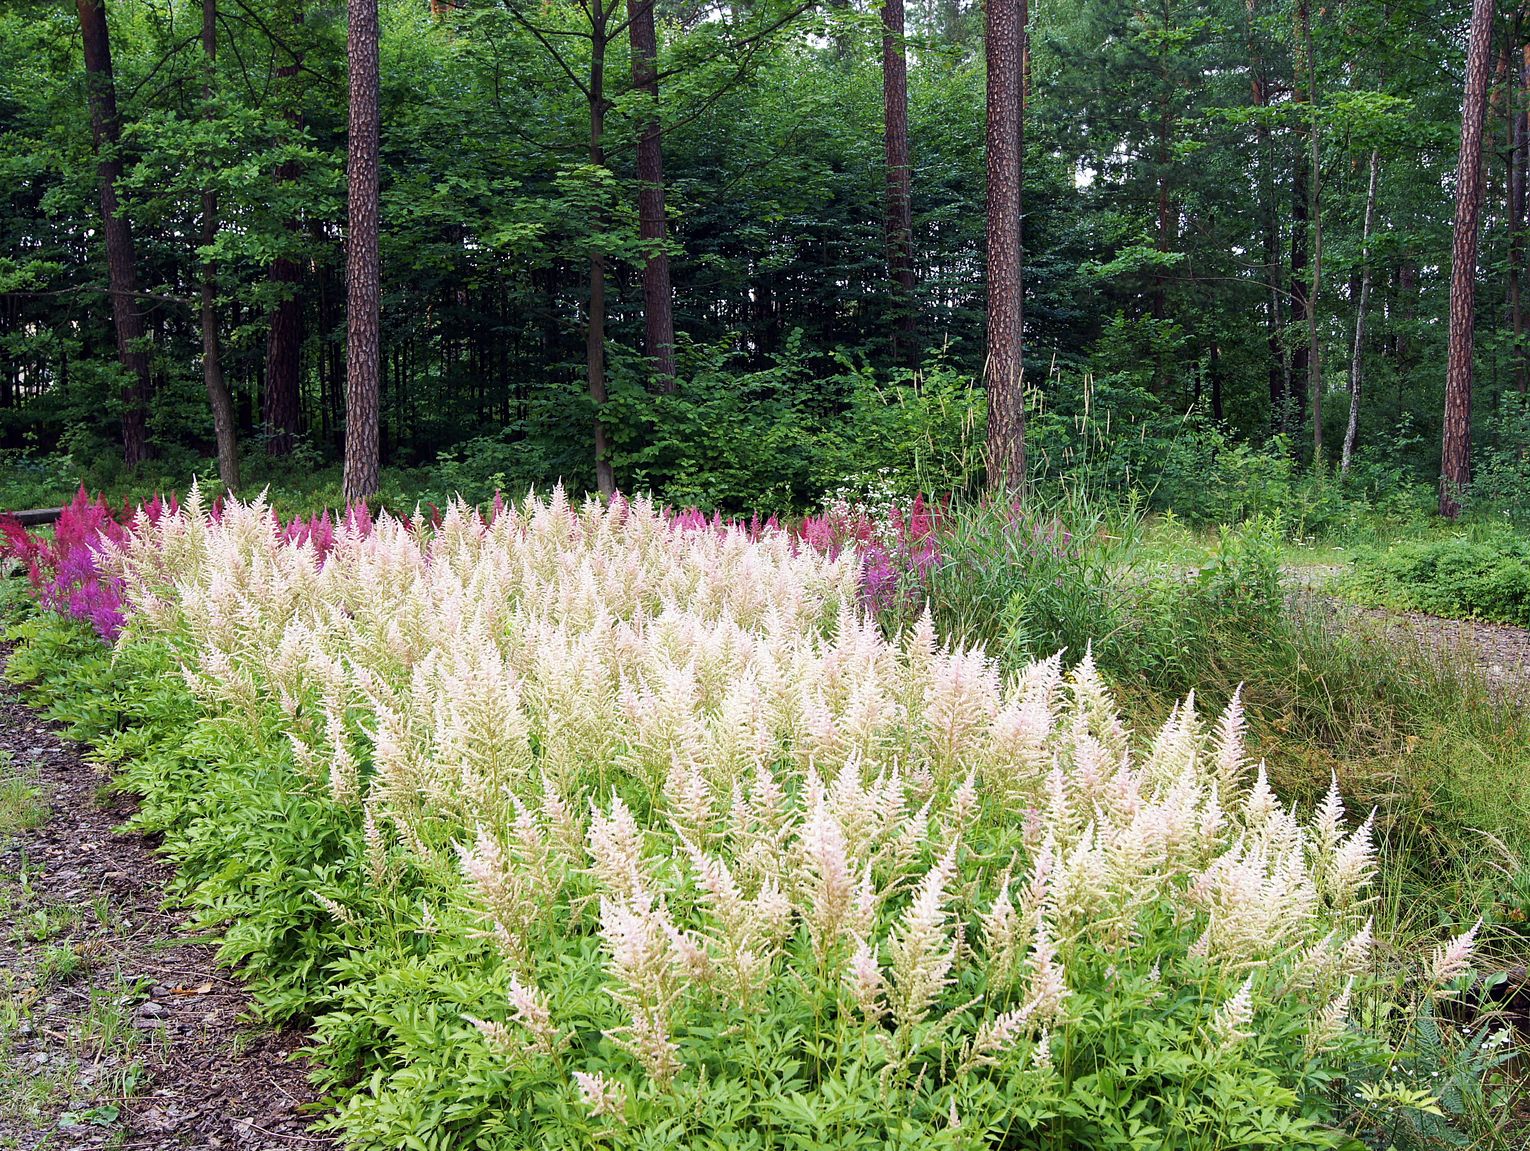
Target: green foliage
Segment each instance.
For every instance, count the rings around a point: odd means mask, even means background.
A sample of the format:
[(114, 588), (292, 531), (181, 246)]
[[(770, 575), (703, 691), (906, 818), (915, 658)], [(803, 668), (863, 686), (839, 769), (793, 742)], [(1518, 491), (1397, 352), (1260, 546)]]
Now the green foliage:
[(1511, 1028), (1491, 1017), (1476, 1025), (1463, 1025), (1436, 1011), (1432, 1002), (1424, 1001), (1413, 1015), (1411, 1041), (1404, 1056), (1370, 1071), (1354, 1089), (1372, 1142), (1405, 1151), (1427, 1151), (1442, 1147), (1465, 1147), (1475, 1145), (1461, 1130), (1462, 1120), (1485, 1124), (1511, 1102), (1514, 1085), (1503, 1069), (1516, 1059)]
[(1504, 536), (1481, 542), (1458, 539), (1422, 542), (1398, 542), (1384, 550), (1368, 549), (1356, 555), (1354, 568), (1343, 583), (1344, 590), (1357, 600), (1396, 609), (1419, 611), (1452, 618), (1472, 618), (1530, 626), (1530, 545), (1520, 538)]
[(723, 349), (694, 349), (695, 368), (673, 394), (650, 394), (630, 375), (614, 394), (611, 425), (618, 482), (631, 491), (651, 491), (665, 502), (711, 510), (786, 513), (816, 504), (824, 492), (878, 473), (896, 475), (899, 494), (960, 491), (974, 486), (980, 474), (979, 450), (984, 399), (969, 378), (936, 359), (917, 373), (902, 373), (885, 382), (867, 366), (842, 359), (835, 374), (812, 377), (796, 335), (770, 368), (744, 375), (728, 369), (729, 356)]
[(1513, 397), (1505, 395), (1491, 425), (1492, 439), (1478, 455), (1474, 466), (1471, 494), (1472, 503), (1496, 512), (1519, 525), (1530, 525), (1530, 404), (1523, 396)]

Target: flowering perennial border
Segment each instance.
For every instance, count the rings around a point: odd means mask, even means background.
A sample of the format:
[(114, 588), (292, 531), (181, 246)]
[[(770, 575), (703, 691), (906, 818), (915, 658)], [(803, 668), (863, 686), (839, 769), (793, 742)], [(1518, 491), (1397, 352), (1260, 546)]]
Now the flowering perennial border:
[[(643, 500), (571, 505), (560, 491), (482, 516), (455, 504), (433, 521), (354, 517), (282, 526), (259, 501), (204, 510), (195, 494), (93, 544), (93, 563), (129, 605), (126, 641), (164, 639), (204, 709), (282, 731), (294, 790), (322, 798), (336, 823), (361, 827), (366, 875), (309, 893), (336, 922), (363, 932), (379, 907), (431, 938), (491, 955), (503, 997), (460, 1015), (460, 1057), (530, 1074), (525, 1091), (556, 1112), (575, 1103), (605, 1136), (673, 1121), (700, 1092), (734, 1090), (761, 1116), (779, 1115), (781, 1087), (755, 1081), (768, 1053), (790, 1052), (800, 1090), (846, 1091), (982, 1142), (1014, 1123), (1060, 1121), (1039, 1103), (1032, 1118), (1016, 1100), (1076, 1091), (1107, 1004), (1132, 987), (1146, 1010), (1196, 1017), (1202, 1061), (1269, 1066), (1292, 1081), (1341, 1056), (1356, 979), (1365, 975), (1373, 936), (1365, 900), (1376, 862), (1369, 821), (1347, 827), (1336, 786), (1308, 822), (1281, 806), (1244, 749), (1240, 701), (1208, 724), (1188, 698), (1147, 745), (1137, 748), (1088, 657), (1068, 674), (1055, 656), (1006, 679), (980, 651), (938, 646), (929, 618), (890, 639), (867, 616), (864, 558), (827, 522), (793, 536), (773, 524), (736, 525), (663, 511)], [(908, 517), (899, 535), (933, 563), (934, 521)], [(1436, 976), (1458, 975), (1471, 949), (1468, 935), (1440, 952)], [(1298, 1035), (1295, 1056), (1267, 1044), (1266, 1035)]]

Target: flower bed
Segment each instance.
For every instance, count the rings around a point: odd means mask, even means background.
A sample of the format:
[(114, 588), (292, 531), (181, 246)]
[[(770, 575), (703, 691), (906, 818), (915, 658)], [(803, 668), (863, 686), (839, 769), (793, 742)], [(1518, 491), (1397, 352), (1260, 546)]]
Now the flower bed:
[[(865, 566), (856, 548), (808, 547), (774, 525), (736, 526), (667, 514), (642, 500), (572, 506), (559, 493), (483, 516), (453, 505), (435, 520), (347, 519), (295, 531), (258, 502), (204, 511), (196, 494), (90, 544), (96, 578), (122, 595), (126, 616), (116, 673), (139, 690), (132, 727), (108, 741), (181, 869), (186, 897), (226, 932), (225, 955), (257, 978), (270, 1013), (311, 1017), (348, 1136), (363, 1146), (866, 1146), (1311, 1147), (1341, 1145), (1351, 1103), (1332, 1086), (1379, 1041), (1347, 1020), (1370, 957), (1371, 825), (1347, 828), (1336, 789), (1308, 822), (1281, 806), (1244, 750), (1238, 701), (1208, 724), (1188, 699), (1151, 740), (1131, 736), (1088, 658), (1068, 673), (1056, 657), (1006, 679), (980, 651), (939, 646), (929, 620), (889, 638), (865, 615)], [(1438, 980), (1460, 974), (1470, 939), (1437, 957)]]

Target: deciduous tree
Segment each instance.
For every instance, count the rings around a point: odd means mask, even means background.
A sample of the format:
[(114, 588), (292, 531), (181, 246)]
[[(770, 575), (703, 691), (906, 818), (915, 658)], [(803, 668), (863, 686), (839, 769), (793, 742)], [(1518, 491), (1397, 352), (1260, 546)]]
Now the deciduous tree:
[(82, 35), (93, 144), (98, 159), (97, 172), (103, 237), (107, 256), (108, 281), (118, 359), (127, 377), (122, 390), (121, 431), (126, 465), (133, 468), (148, 459), (147, 407), (151, 384), (145, 325), (140, 302), (132, 228), (120, 205), (117, 186), (124, 172), (120, 149), (120, 128), (105, 0), (75, 0)]

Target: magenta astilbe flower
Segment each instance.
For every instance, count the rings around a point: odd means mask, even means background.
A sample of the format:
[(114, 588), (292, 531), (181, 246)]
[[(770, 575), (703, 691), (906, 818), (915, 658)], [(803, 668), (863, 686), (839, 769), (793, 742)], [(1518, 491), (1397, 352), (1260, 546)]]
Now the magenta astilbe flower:
[[(121, 580), (104, 574), (99, 562), (107, 544), (125, 542), (131, 529), (118, 519), (103, 497), (91, 498), (82, 486), (55, 523), (52, 537), (27, 532), (12, 516), (0, 521), (0, 532), (5, 538), (0, 553), (22, 561), (41, 605), (89, 623), (103, 639), (114, 641), (125, 620)], [(143, 509), (146, 523), (155, 523), (164, 512), (166, 504), (157, 497)], [(131, 507), (125, 506), (120, 514), (123, 520), (131, 519)]]
[(939, 509), (920, 495), (906, 508), (894, 505), (881, 514), (839, 498), (829, 504), (822, 513), (804, 518), (796, 531), (802, 543), (833, 560), (849, 549), (855, 550), (862, 560), (862, 593), (864, 605), (877, 612), (900, 606), (917, 606), (931, 572), (941, 561), (939, 542)]
[(312, 547), (320, 565), (333, 547), (335, 538), (335, 523), (328, 510), (309, 517), (295, 516), (283, 526), (276, 512), (271, 513), (273, 520), (278, 526), (279, 537), (285, 542), (298, 546), (306, 544)]

